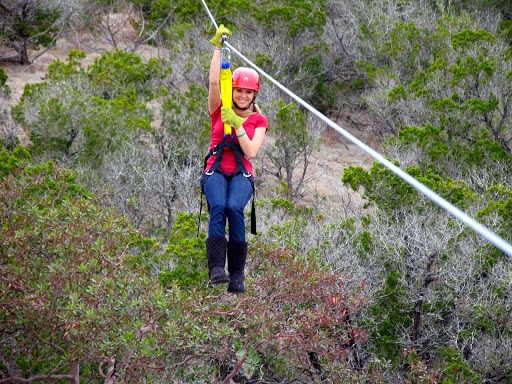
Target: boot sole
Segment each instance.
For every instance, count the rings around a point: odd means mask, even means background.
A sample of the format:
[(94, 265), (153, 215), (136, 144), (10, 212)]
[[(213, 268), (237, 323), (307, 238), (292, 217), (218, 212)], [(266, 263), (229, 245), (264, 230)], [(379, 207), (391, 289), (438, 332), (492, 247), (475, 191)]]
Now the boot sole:
[(210, 285), (214, 285), (225, 284), (230, 282), (230, 280), (228, 276), (219, 276), (217, 277), (212, 277), (210, 280)]
[(228, 286), (227, 291), (227, 292), (234, 293), (244, 293), (245, 291), (245, 286), (243, 283), (242, 285), (238, 284), (233, 285), (232, 281)]

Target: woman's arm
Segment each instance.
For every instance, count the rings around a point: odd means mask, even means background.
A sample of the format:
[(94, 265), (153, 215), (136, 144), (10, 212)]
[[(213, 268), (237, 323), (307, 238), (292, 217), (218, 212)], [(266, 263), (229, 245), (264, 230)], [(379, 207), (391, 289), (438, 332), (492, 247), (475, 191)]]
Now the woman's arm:
[(267, 129), (264, 127), (259, 127), (255, 128), (255, 131), (252, 139), (249, 138), (244, 129), (242, 124), (239, 128), (235, 130), (240, 145), (245, 156), (249, 160), (255, 158), (263, 142)]
[(220, 69), (221, 53), (221, 49), (215, 46), (210, 65), (209, 82), (209, 86), (208, 107), (210, 116), (221, 104), (220, 83)]
[[(248, 137), (243, 125), (247, 118), (244, 119), (236, 114), (234, 110), (229, 107), (223, 106), (221, 109), (221, 117), (223, 122), (229, 124), (234, 128), (236, 136), (246, 158), (250, 160), (256, 156), (263, 142), (267, 129), (267, 122), (258, 121), (258, 124), (263, 124), (263, 125), (256, 127), (252, 139)], [(266, 117), (262, 117), (266, 120)]]

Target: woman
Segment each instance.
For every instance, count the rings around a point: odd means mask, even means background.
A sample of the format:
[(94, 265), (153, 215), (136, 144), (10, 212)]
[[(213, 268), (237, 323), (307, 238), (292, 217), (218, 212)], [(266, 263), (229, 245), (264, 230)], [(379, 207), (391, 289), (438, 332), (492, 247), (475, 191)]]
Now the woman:
[[(201, 186), (208, 202), (210, 217), (206, 245), (210, 284), (228, 283), (228, 292), (240, 293), (245, 291), (244, 274), (247, 250), (244, 209), (253, 194), (254, 180), (253, 167), (250, 160), (256, 156), (262, 144), (268, 128), (267, 118), (261, 112), (255, 103), (256, 96), (259, 89), (259, 75), (254, 69), (241, 67), (235, 70), (232, 76), (232, 108), (222, 106), (220, 83), (222, 36), (232, 33), (221, 24), (210, 41), (215, 46), (210, 66), (208, 106), (211, 120), (211, 130), (210, 155), (206, 163), (206, 167), (201, 179)], [(224, 136), (224, 122), (231, 126), (233, 135)], [(226, 238), (226, 222), (229, 226), (228, 232), (229, 242)], [(229, 275), (225, 272), (226, 255)]]

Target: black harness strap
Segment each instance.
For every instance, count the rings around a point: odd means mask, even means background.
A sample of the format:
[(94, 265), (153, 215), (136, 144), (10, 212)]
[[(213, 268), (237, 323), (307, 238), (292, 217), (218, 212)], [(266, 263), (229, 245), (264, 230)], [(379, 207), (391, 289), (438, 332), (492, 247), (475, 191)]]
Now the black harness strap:
[[(243, 152), (239, 144), (238, 144), (233, 141), (228, 141), (226, 135), (222, 141), (222, 142), (212, 148), (205, 157), (203, 167), (206, 178), (211, 175), (216, 171), (220, 170), (222, 173), (220, 166), (225, 147), (230, 147), (234, 154), (237, 166), (233, 176), (242, 173), (245, 177), (249, 178), (252, 176), (246, 169), (243, 163), (241, 155)], [(253, 190), (251, 212), (251, 234), (257, 235), (256, 226), (255, 199), (255, 188), (254, 183), (252, 180), (251, 182)], [(207, 162), (209, 158), (214, 155), (216, 156), (215, 161), (211, 167), (206, 170)], [(203, 202), (203, 191), (201, 191), (201, 197), (199, 217), (199, 222), (201, 217)], [(198, 228), (198, 234), (199, 232), (199, 226)]]

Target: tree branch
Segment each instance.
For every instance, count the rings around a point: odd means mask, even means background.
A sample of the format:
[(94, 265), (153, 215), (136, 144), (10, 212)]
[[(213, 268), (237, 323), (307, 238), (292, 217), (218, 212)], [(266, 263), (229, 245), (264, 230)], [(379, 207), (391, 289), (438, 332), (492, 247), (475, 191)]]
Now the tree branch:
[(0, 3), (0, 9), (4, 10), (7, 13), (11, 15), (13, 14), (13, 11), (5, 6), (4, 4)]
[(232, 372), (223, 380), (222, 384), (229, 384), (232, 378), (236, 375), (243, 365), (247, 357), (245, 354), (244, 354), (241, 359), (240, 359)]
[(4, 379), (0, 379), (0, 384), (7, 383), (13, 383), (17, 382), (22, 383), (30, 383), (38, 381), (47, 380), (57, 380), (68, 381), (76, 379), (73, 375), (37, 375), (26, 379), (21, 377), (13, 376)]

